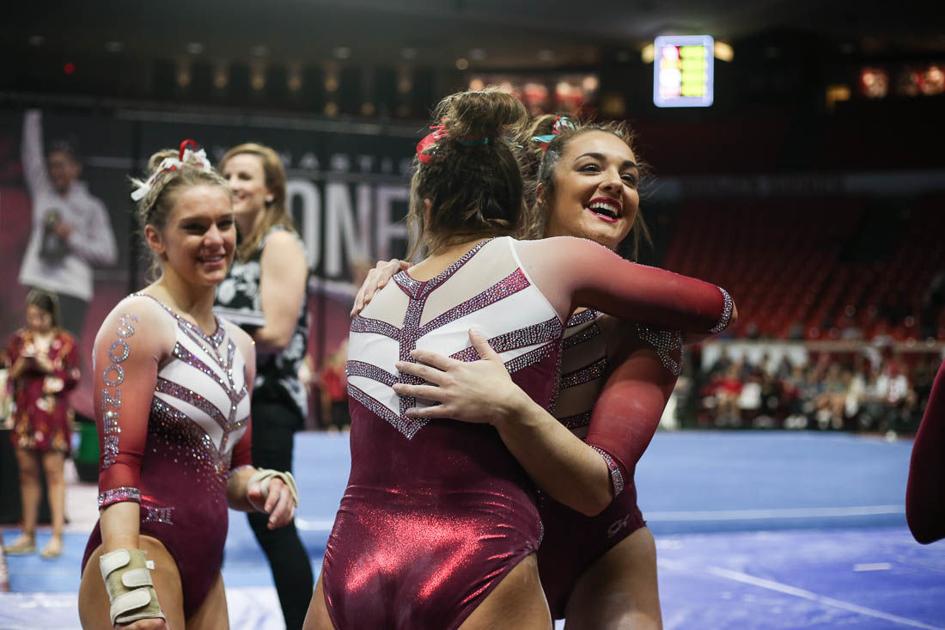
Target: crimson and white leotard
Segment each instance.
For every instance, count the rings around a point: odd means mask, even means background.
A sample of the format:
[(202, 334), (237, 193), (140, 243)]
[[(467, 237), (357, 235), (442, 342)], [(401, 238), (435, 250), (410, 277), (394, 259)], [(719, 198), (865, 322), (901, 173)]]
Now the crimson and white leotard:
[[(100, 444), (99, 504), (100, 510), (121, 501), (140, 503), (140, 533), (160, 540), (175, 559), (182, 582), (185, 616), (190, 616), (200, 606), (221, 569), (228, 522), (226, 487), (229, 473), (237, 467), (250, 464), (250, 399), (244, 358), (230, 337), (229, 324), (217, 318), (217, 329), (211, 337), (150, 296), (139, 294), (125, 299), (116, 309), (126, 310), (113, 330), (102, 329), (96, 342), (95, 369), (95, 412)], [(147, 315), (150, 322), (173, 328), (176, 339), (169, 356), (149, 356), (140, 346), (141, 337), (158, 333), (141, 326), (137, 314)], [(97, 523), (88, 541), (82, 567), (103, 540)]]
[(652, 438), (680, 371), (682, 336), (678, 331), (666, 331), (646, 326), (629, 324), (592, 310), (576, 313), (569, 321), (563, 342), (561, 386), (555, 416), (579, 437), (603, 454), (611, 465), (611, 479), (615, 500), (600, 513), (590, 518), (542, 494), (539, 506), (546, 535), (538, 554), (541, 580), (553, 617), (563, 619), (569, 597), (578, 580), (591, 564), (620, 542), (645, 525), (637, 500), (633, 469)]
[[(443, 420), (424, 421), (407, 418), (404, 412), (416, 402), (396, 396), (391, 387), (395, 382), (418, 382), (397, 373), (394, 362), (408, 359), (411, 349), (422, 348), (469, 361), (479, 357), (469, 346), (468, 329), (476, 327), (504, 359), (513, 379), (538, 403), (550, 407), (557, 388), (562, 316), (582, 304), (609, 310), (637, 321), (658, 321), (706, 332), (719, 322), (724, 306), (723, 294), (715, 286), (625, 261), (591, 241), (564, 237), (528, 243), (501, 237), (478, 245), (431, 281), (418, 281), (403, 272), (384, 288), (352, 323), (348, 367), (351, 414), (352, 471), (325, 554), (323, 582), (328, 611), (337, 628), (457, 628), (516, 564), (537, 549), (542, 534), (533, 484), (490, 426)], [(681, 283), (695, 284), (684, 301), (675, 294)], [(613, 471), (620, 464), (603, 451)]]

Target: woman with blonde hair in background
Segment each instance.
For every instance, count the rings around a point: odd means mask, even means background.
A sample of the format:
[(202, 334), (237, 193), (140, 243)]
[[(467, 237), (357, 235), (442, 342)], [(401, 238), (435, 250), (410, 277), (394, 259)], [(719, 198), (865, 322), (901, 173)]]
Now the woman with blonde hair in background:
[[(217, 290), (215, 311), (243, 328), (256, 343), (256, 379), (252, 402), (252, 461), (255, 466), (291, 471), (293, 464), (294, 433), (303, 427), (308, 411), (307, 394), (298, 376), (307, 350), (308, 328), (307, 290), (308, 270), (302, 243), (294, 229), (292, 219), (286, 207), (286, 176), (280, 157), (269, 147), (249, 142), (232, 148), (222, 157), (219, 169), (233, 191), (233, 205), (239, 236), (236, 257), (228, 276)], [(249, 513), (248, 518), (253, 533), (268, 558), (287, 629), (296, 630), (301, 627), (314, 586), (311, 565), (294, 523), (278, 529), (269, 527), (265, 514)]]
[(255, 360), (252, 339), (236, 326), (214, 315), (212, 308), (216, 288), (225, 278), (237, 244), (231, 191), (192, 141), (183, 141), (179, 151), (164, 150), (151, 156), (147, 181), (137, 181), (134, 193), (147, 244), (159, 275), (156, 281), (118, 303), (103, 322), (94, 344), (96, 420), (100, 444), (99, 504), (100, 516), (87, 544), (79, 593), (79, 613), (83, 628), (143, 630), (166, 628), (226, 628), (229, 622), (221, 571), (229, 508), (267, 513), (270, 527), (280, 527), (291, 521), (298, 499), (293, 479), (283, 471), (257, 469), (250, 465), (250, 406)]

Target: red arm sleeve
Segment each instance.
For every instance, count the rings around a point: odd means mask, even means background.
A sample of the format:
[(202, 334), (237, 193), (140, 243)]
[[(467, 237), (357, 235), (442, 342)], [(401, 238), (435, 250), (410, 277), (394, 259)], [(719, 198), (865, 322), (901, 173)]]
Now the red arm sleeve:
[(681, 359), (680, 344), (673, 344), (672, 349), (637, 342), (624, 353), (624, 359), (610, 374), (594, 406), (586, 440), (588, 445), (600, 452), (610, 469), (612, 485), (615, 497), (623, 488), (625, 481), (632, 479), (634, 470), (657, 429), (664, 409), (674, 388), (677, 377), (675, 370), (667, 366), (667, 358), (678, 363)]
[(251, 447), (252, 421), (250, 417), (247, 423), (245, 431), (238, 442), (234, 447), (230, 468), (231, 472), (243, 466), (252, 465), (251, 452)]
[[(247, 395), (252, 397), (256, 373), (255, 346), (251, 338), (242, 331), (234, 327), (231, 333), (239, 336), (238, 340), (239, 350), (243, 354), (245, 367), (244, 372), (244, 377), (247, 389)], [(252, 419), (247, 420), (246, 428), (240, 439), (234, 447), (231, 459), (230, 473), (243, 466), (252, 465), (251, 449)]]
[(150, 410), (158, 372), (158, 358), (152, 338), (160, 336), (153, 322), (145, 322), (145, 314), (127, 309), (123, 312), (116, 309), (104, 323), (96, 339), (93, 358), (95, 416), (100, 445), (99, 508), (103, 509), (115, 503), (126, 501), (140, 502), (139, 486), (141, 461), (145, 448)]
[(945, 363), (938, 370), (925, 411), (915, 438), (912, 453), (906, 492), (906, 518), (911, 531), (918, 542), (926, 544), (945, 538)]
[(606, 248), (589, 240), (571, 237), (557, 237), (536, 241), (520, 241), (515, 245), (521, 254), (523, 265), (562, 316), (580, 306), (588, 306), (625, 320), (688, 333), (719, 333), (730, 323), (734, 305), (728, 293), (715, 285), (660, 269), (629, 262)]

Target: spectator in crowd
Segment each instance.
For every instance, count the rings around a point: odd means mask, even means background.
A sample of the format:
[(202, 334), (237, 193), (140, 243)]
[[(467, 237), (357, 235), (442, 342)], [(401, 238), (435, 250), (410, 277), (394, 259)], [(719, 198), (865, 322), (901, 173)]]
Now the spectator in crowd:
[(92, 265), (113, 265), (117, 258), (116, 242), (107, 211), (103, 203), (89, 192), (85, 183), (79, 180), (83, 168), (74, 144), (64, 141), (52, 142), (44, 155), (41, 113), (35, 109), (25, 113), (21, 150), (24, 178), (33, 202), (32, 230), (19, 273), (20, 284), (45, 290), (58, 298), (61, 315), (61, 327), (80, 340), (88, 305), (93, 296), (93, 278)]
[(350, 426), (350, 417), (348, 411), (347, 381), (345, 371), (345, 366), (347, 358), (347, 340), (343, 340), (335, 351), (329, 355), (321, 374), (321, 396), (323, 411), (323, 417), (330, 421), (330, 425), (340, 431)]
[(918, 414), (930, 389), (934, 365), (920, 359), (907, 363), (900, 357), (873, 351), (874, 366), (866, 353), (817, 353), (809, 363), (793, 363), (785, 356), (776, 359), (765, 354), (753, 360), (748, 356), (733, 359), (724, 352), (716, 364), (704, 372), (698, 370), (692, 375), (695, 382), (703, 382), (695, 413), (700, 417), (700, 424), (711, 426), (781, 427), (791, 429), (816, 428), (822, 430), (856, 430), (895, 434), (913, 431), (918, 420)]
[(45, 474), (53, 528), (52, 537), (40, 554), (45, 558), (53, 558), (62, 554), (65, 504), (64, 461), (70, 450), (71, 438), (68, 394), (79, 381), (78, 354), (74, 337), (59, 326), (57, 297), (49, 293), (34, 289), (28, 294), (26, 302), (26, 327), (15, 332), (8, 345), (7, 352), (10, 364), (9, 377), (13, 386), (15, 408), (12, 438), (18, 461), (22, 509), (22, 535), (4, 550), (11, 555), (35, 553), (36, 528), (41, 498), (40, 466)]

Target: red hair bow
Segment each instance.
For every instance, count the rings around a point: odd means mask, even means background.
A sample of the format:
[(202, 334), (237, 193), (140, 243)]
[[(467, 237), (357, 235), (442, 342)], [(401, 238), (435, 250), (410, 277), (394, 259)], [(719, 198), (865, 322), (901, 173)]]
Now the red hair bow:
[(182, 162), (184, 159), (185, 152), (188, 148), (194, 152), (200, 150), (201, 146), (197, 141), (188, 138), (181, 141), (179, 147), (179, 154), (178, 159)]
[(433, 153), (431, 150), (437, 142), (447, 136), (447, 131), (444, 124), (430, 125), (431, 132), (419, 141), (416, 147), (417, 158), (420, 163), (425, 165), (430, 163), (433, 158)]

